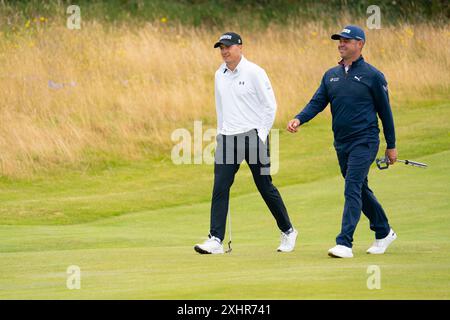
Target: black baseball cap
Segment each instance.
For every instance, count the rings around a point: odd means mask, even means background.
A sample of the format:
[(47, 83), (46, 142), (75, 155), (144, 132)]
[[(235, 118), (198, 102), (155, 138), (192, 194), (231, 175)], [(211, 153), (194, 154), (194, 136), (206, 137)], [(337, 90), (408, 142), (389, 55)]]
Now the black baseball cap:
[(232, 32), (227, 32), (223, 34), (222, 34), (219, 39), (214, 45), (214, 48), (216, 48), (220, 46), (222, 44), (226, 46), (237, 45), (242, 45), (242, 39), (240, 35), (236, 33)]

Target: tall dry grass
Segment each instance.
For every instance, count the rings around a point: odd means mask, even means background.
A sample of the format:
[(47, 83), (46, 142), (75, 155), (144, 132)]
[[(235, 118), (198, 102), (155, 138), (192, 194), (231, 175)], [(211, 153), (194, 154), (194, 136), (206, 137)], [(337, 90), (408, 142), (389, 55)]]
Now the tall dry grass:
[[(61, 23), (41, 22), (39, 26), (25, 26), (13, 36), (0, 33), (0, 175), (13, 177), (26, 176), (38, 170), (48, 170), (63, 166), (80, 167), (96, 159), (111, 157), (138, 159), (171, 150), (170, 132), (177, 127), (192, 127), (192, 120), (203, 120), (206, 126), (215, 126), (215, 111), (213, 93), (213, 74), (221, 62), (219, 53), (211, 47), (220, 33), (200, 28), (168, 28), (161, 24), (149, 24), (144, 27), (114, 26), (105, 27), (95, 22), (84, 24), (81, 30), (69, 30)], [(321, 23), (299, 25), (276, 26), (252, 33), (237, 29), (243, 36), (246, 56), (266, 69), (272, 81), (279, 105), (276, 126), (282, 126), (309, 100), (317, 86), (324, 71), (338, 61), (336, 43), (328, 39), (331, 33), (340, 30), (341, 26), (324, 27)], [(367, 31), (368, 40), (364, 53), (365, 59), (384, 72), (390, 84), (391, 99), (397, 107), (402, 102), (449, 96), (450, 74), (450, 34), (448, 26), (436, 27), (425, 25), (404, 25)]]

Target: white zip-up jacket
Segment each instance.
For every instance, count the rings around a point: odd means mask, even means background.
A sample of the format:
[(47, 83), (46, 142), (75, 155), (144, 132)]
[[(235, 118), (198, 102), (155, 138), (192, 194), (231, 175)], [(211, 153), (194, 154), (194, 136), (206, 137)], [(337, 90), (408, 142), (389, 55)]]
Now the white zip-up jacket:
[(274, 122), (277, 106), (275, 96), (269, 79), (264, 69), (249, 61), (243, 56), (234, 71), (229, 70), (224, 62), (215, 73), (215, 96), (217, 115), (217, 133), (225, 135), (232, 135), (246, 132), (256, 128), (259, 138), (265, 143), (269, 132)]

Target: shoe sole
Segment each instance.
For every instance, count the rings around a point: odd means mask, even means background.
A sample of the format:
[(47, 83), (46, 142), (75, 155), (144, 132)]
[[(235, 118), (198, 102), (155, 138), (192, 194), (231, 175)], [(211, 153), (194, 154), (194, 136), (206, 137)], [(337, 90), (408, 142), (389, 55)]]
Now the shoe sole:
[(294, 249), (288, 251), (277, 249), (277, 252), (282, 252), (286, 253), (294, 251)]
[(330, 252), (328, 252), (328, 256), (332, 257), (333, 258), (342, 258), (342, 257), (335, 255)]
[(348, 257), (344, 257), (336, 255), (330, 252), (328, 252), (328, 256), (335, 258), (353, 258), (353, 256)]
[(194, 250), (200, 254), (222, 254), (225, 252), (213, 252), (215, 253), (207, 251), (201, 248), (200, 246), (196, 245), (194, 248)]
[(205, 250), (204, 250), (198, 246), (196, 245), (194, 248), (194, 250), (200, 254), (211, 254), (211, 252), (209, 252)]

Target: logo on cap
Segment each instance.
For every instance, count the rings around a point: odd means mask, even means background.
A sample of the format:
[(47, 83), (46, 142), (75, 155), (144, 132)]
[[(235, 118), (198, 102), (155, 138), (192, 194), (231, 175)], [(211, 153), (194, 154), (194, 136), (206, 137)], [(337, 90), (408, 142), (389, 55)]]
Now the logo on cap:
[(223, 34), (222, 34), (219, 39), (218, 42), (215, 43), (214, 48), (216, 48), (220, 46), (222, 44), (226, 46), (236, 45), (240, 45), (242, 44), (242, 40), (239, 34), (237, 34), (233, 32), (228, 32)]
[(342, 38), (351, 39), (355, 39), (365, 41), (365, 36), (364, 32), (360, 27), (353, 25), (347, 25), (349, 26), (345, 26), (339, 34), (332, 34), (331, 39), (335, 40), (339, 40)]

